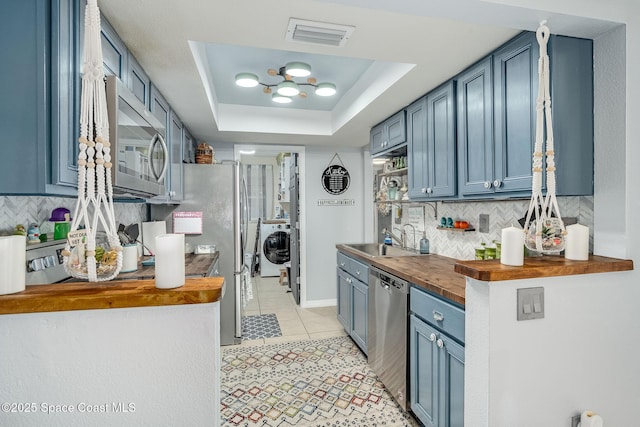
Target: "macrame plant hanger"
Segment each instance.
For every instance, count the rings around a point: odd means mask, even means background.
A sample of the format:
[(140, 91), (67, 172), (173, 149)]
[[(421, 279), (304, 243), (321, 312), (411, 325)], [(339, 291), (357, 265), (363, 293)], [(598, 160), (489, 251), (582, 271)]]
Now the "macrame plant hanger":
[[(532, 163), (533, 178), (532, 183), (532, 195), (524, 226), (525, 240), (525, 246), (530, 250), (543, 253), (556, 253), (564, 249), (566, 231), (560, 213), (556, 197), (556, 185), (551, 102), (549, 82), (549, 58), (547, 52), (547, 45), (550, 35), (549, 29), (543, 20), (536, 32), (536, 36), (540, 49), (540, 54), (538, 66), (539, 84), (536, 108), (537, 114), (535, 144)], [(546, 123), (546, 167), (547, 189), (546, 197), (542, 195), (543, 138)]]
[[(85, 19), (85, 28), (81, 101), (79, 150), (78, 159), (78, 196), (71, 226), (71, 234), (83, 226), (86, 233), (83, 240), (76, 243), (73, 250), (68, 239), (64, 253), (64, 267), (71, 276), (86, 279), (93, 282), (110, 280), (117, 276), (122, 266), (122, 249), (117, 233), (114, 211), (111, 172), (112, 167), (110, 149), (111, 144), (108, 140), (109, 130), (100, 33), (101, 29), (100, 16), (97, 0), (87, 0)], [(98, 247), (96, 238), (99, 228), (104, 230), (107, 242), (99, 242)], [(103, 247), (108, 242), (108, 247)]]

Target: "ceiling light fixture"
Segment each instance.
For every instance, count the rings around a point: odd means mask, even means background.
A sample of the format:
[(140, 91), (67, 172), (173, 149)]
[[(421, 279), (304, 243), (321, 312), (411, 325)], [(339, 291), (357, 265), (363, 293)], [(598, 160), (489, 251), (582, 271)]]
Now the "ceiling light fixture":
[(288, 96), (285, 96), (277, 92), (272, 94), (272, 101), (277, 103), (284, 104), (290, 103), (292, 102), (292, 98)]
[[(268, 94), (272, 94), (272, 101), (279, 103), (291, 103), (294, 96), (306, 97), (307, 93), (301, 90), (301, 86), (310, 86), (314, 88), (314, 93), (319, 96), (332, 96), (336, 94), (336, 84), (325, 82), (317, 84), (315, 78), (309, 77), (311, 73), (311, 69), (310, 65), (297, 61), (288, 63), (277, 70), (273, 69), (268, 69), (268, 74), (273, 77), (280, 76), (283, 80), (279, 82), (270, 84), (261, 82), (256, 74), (243, 72), (235, 75), (235, 80), (237, 85), (243, 87), (254, 87), (262, 84), (264, 93)], [(295, 77), (307, 77), (306, 82), (297, 82), (292, 79)]]

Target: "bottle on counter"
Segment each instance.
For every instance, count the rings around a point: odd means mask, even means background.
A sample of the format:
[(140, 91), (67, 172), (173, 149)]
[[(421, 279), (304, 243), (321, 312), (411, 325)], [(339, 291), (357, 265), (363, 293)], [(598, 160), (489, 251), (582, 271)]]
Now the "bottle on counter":
[(426, 236), (426, 231), (423, 231), (423, 236), (420, 241), (419, 244), (419, 250), (420, 254), (429, 254), (429, 249), (430, 251), (429, 245), (429, 241), (427, 237)]
[(386, 233), (383, 241), (384, 245), (386, 245), (391, 246), (393, 242), (392, 243), (392, 239), (389, 233)]

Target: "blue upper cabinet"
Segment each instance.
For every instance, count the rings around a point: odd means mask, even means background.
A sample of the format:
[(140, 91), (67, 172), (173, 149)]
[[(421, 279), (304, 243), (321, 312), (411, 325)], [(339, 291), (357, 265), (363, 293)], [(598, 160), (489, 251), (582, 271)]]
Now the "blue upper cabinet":
[(557, 194), (567, 196), (593, 194), (594, 165), (594, 121), (593, 116), (594, 104), (593, 81), (593, 40), (556, 36), (551, 36), (548, 47), (551, 64), (551, 89), (556, 170)]
[(0, 194), (37, 194), (72, 195), (76, 193), (75, 149), (78, 137), (79, 77), (77, 66), (79, 59), (79, 34), (75, 21), (79, 20), (80, 0), (59, 0), (48, 2), (33, 0), (8, 2), (0, 15), (0, 46), (3, 53), (2, 76), (0, 80), (0, 115), (2, 122), (3, 153), (0, 157)]
[[(532, 183), (531, 165), (535, 139), (539, 47), (534, 33), (526, 32), (509, 41), (491, 55), (458, 76), (458, 137), (458, 192), (461, 197), (485, 197), (500, 194), (522, 196), (530, 195)], [(557, 195), (593, 195), (593, 73), (591, 40), (556, 36), (551, 36), (548, 48), (551, 72), (552, 120), (554, 131)]]
[(106, 19), (102, 15), (101, 20), (101, 41), (104, 71), (105, 75), (115, 75), (127, 85), (129, 85), (128, 76), (128, 52), (126, 46), (113, 28)]
[(488, 57), (457, 76), (457, 135), (458, 157), (458, 183), (460, 195), (479, 194), (492, 192), (493, 172), (493, 118), (491, 57)]
[(530, 191), (532, 184), (532, 155), (535, 143), (536, 109), (535, 110), (538, 88), (538, 67), (539, 49), (535, 33), (525, 33), (505, 45), (493, 54), (494, 87), (495, 153), (495, 171), (492, 185), (495, 192), (514, 191)]
[(409, 169), (408, 182), (410, 199), (429, 199), (436, 200), (455, 196), (457, 192), (456, 183), (455, 99), (455, 84), (452, 80), (412, 104), (406, 109), (407, 119), (407, 142)]
[(150, 107), (150, 80), (143, 68), (139, 64), (133, 55), (129, 54), (127, 59), (128, 73), (128, 86), (131, 91), (145, 106), (148, 110)]
[(406, 134), (406, 122), (405, 111), (401, 110), (381, 123), (372, 128), (370, 134), (370, 147), (372, 155), (390, 151), (405, 143), (407, 139)]

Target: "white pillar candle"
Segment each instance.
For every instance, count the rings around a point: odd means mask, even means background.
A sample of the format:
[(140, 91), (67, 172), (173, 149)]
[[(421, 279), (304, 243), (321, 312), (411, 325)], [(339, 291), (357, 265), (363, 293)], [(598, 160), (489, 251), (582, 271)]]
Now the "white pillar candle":
[(580, 224), (573, 224), (566, 227), (567, 234), (565, 240), (565, 258), (573, 260), (588, 260), (589, 256), (589, 228)]
[(162, 289), (168, 289), (183, 286), (185, 282), (185, 266), (184, 243), (184, 234), (166, 234), (155, 237), (155, 287)]
[(501, 234), (501, 259), (500, 257), (501, 264), (515, 266), (522, 266), (524, 262), (524, 230), (514, 227), (503, 228)]
[(16, 235), (14, 236), (6, 236), (0, 237), (0, 295), (9, 294), (20, 292), (25, 290), (26, 280), (26, 236)]
[(127, 244), (123, 246), (123, 260), (122, 264), (121, 273), (130, 272), (136, 271), (138, 267), (138, 244)]

